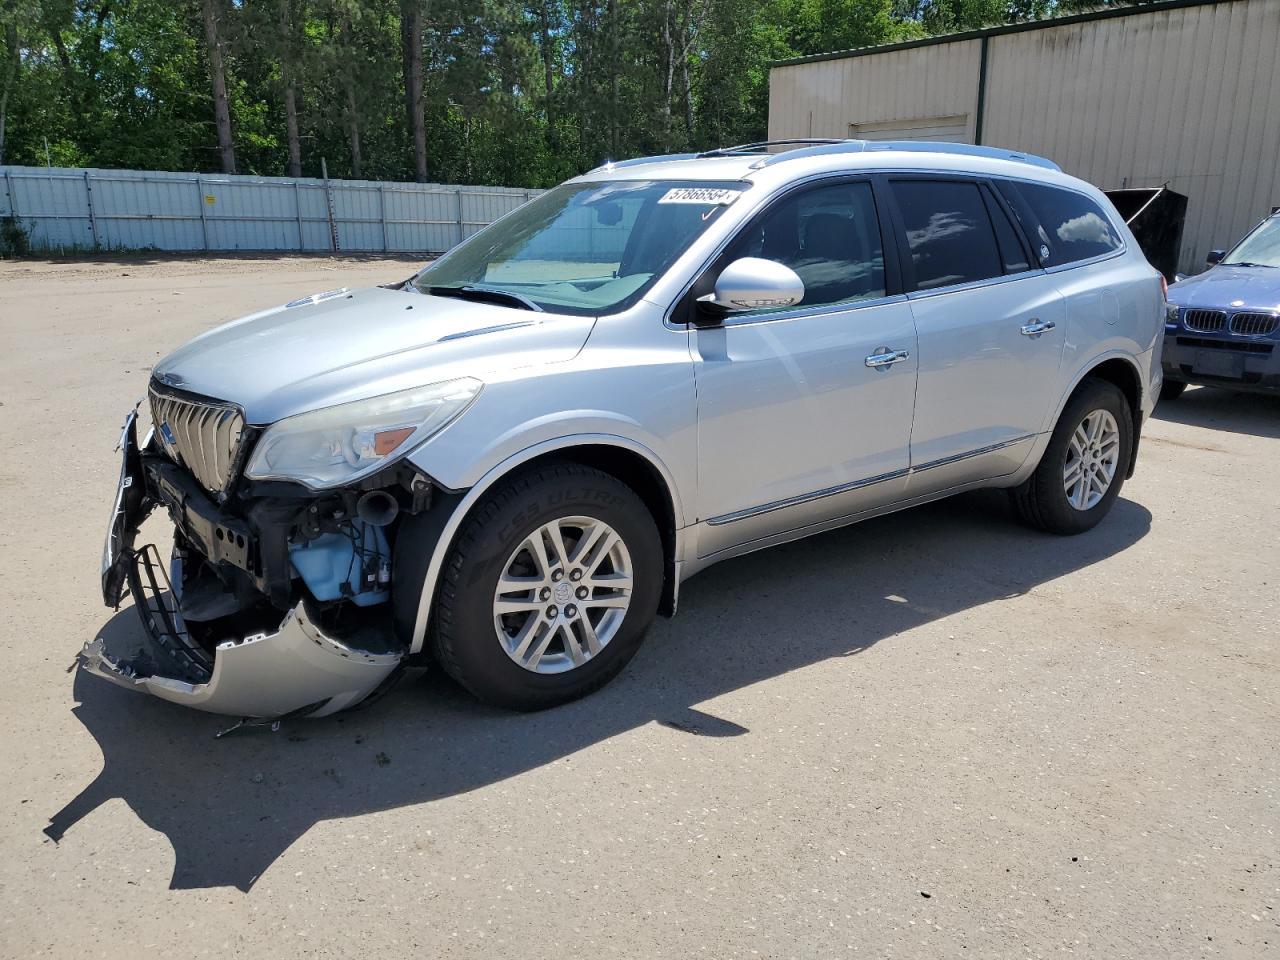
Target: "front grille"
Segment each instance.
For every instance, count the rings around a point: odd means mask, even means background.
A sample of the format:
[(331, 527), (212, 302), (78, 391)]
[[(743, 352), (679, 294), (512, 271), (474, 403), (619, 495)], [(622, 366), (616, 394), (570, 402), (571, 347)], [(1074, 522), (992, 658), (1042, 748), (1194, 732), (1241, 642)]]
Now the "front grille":
[(234, 477), (238, 464), (244, 429), (244, 418), (238, 407), (224, 402), (158, 392), (153, 384), (149, 391), (150, 402), (156, 435), (167, 454), (176, 462), (186, 467), (200, 484), (212, 494), (225, 491)]
[(1266, 336), (1274, 333), (1280, 323), (1280, 319), (1273, 315), (1260, 313), (1237, 313), (1231, 319), (1230, 329), (1233, 334), (1249, 336)]
[(1185, 312), (1183, 322), (1186, 329), (1199, 332), (1209, 333), (1220, 332), (1225, 328), (1226, 314), (1220, 311), (1192, 309)]
[(1178, 346), (1182, 346), (1249, 353), (1268, 354), (1273, 353), (1273, 345), (1269, 343), (1247, 342), (1178, 336), (1175, 341)]

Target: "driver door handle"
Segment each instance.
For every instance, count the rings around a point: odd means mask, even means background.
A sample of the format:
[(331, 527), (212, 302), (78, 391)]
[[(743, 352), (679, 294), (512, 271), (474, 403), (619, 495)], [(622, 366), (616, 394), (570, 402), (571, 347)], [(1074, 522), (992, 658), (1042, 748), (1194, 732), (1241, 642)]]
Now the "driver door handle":
[(866, 357), (865, 362), (866, 367), (884, 369), (896, 363), (907, 360), (910, 356), (909, 350), (892, 350), (888, 348), (881, 348), (881, 350)]
[(1057, 326), (1054, 321), (1040, 321), (1033, 318), (1030, 322), (1021, 326), (1020, 331), (1022, 335), (1034, 337), (1053, 329)]

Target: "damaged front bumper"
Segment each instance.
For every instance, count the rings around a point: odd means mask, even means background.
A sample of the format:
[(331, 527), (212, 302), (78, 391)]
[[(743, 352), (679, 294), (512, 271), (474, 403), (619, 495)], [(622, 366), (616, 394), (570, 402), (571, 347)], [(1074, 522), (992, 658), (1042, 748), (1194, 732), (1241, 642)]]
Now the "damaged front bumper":
[(204, 681), (197, 670), (172, 667), (164, 673), (149, 671), (175, 659), (171, 649), (149, 637), (125, 650), (111, 649), (102, 637), (87, 644), (81, 655), (82, 669), (128, 688), (148, 692), (169, 701), (205, 711), (237, 717), (270, 719), (288, 716), (323, 716), (355, 705), (389, 682), (403, 658), (397, 653), (378, 654), (354, 649), (322, 633), (301, 603), (286, 615), (278, 630), (226, 641), (216, 647), (213, 666)]
[(157, 471), (151, 471), (151, 486), (137, 442), (136, 409), (127, 419), (121, 441), (122, 469), (102, 560), (102, 595), (108, 606), (116, 607), (128, 590), (144, 626), (144, 636), (100, 637), (85, 646), (79, 658), (82, 669), (115, 683), (197, 709), (241, 718), (272, 719), (289, 716), (323, 716), (352, 706), (394, 682), (406, 653), (388, 631), (364, 629), (340, 638), (320, 626), (319, 606), (303, 597), (281, 614), (277, 625), (204, 644), (196, 643), (182, 615), (182, 576), (180, 564), (167, 571), (155, 546), (133, 547), (140, 526), (158, 502), (167, 507), (180, 534), (206, 558), (243, 568), (246, 542), (236, 520), (218, 515), (215, 507), (194, 497), (180, 499)]

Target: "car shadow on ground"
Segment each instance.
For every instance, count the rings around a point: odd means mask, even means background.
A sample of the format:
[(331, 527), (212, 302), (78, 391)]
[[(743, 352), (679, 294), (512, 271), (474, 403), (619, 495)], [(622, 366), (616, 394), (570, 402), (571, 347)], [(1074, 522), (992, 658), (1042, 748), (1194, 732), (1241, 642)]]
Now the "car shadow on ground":
[[(859, 653), (880, 641), (969, 608), (1011, 597), (1126, 550), (1148, 532), (1152, 518), (1145, 508), (1122, 498), (1101, 526), (1069, 540), (1029, 531), (1015, 522), (1000, 492), (969, 495), (723, 563), (685, 584), (678, 618), (656, 623), (639, 655), (614, 683), (582, 701), (538, 714), (512, 714), (484, 707), (436, 672), (364, 709), (321, 720), (295, 721), (274, 734), (260, 727), (214, 741), (212, 734), (229, 723), (123, 689), (77, 671), (74, 713), (100, 745), (104, 760), (100, 775), (53, 817), (45, 832), (55, 841), (94, 844), (92, 831), (67, 832), (105, 802), (120, 797), (146, 825), (165, 834), (176, 851), (172, 889), (231, 885), (247, 891), (276, 858), (316, 823), (455, 796), (523, 773), (647, 723), (661, 723), (692, 736), (750, 736), (750, 730), (696, 708), (712, 698), (824, 660)], [(134, 611), (125, 609), (108, 621), (102, 632), (139, 631)]]
[(1153, 415), (1156, 419), (1192, 426), (1270, 438), (1280, 438), (1280, 395), (1235, 392), (1213, 387), (1190, 386), (1179, 399), (1158, 404)]

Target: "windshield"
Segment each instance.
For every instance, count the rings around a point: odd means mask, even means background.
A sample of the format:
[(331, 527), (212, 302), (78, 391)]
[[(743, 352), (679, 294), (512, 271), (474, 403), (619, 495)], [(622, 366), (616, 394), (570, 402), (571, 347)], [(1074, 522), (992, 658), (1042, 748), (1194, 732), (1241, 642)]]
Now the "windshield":
[(614, 312), (630, 307), (747, 185), (739, 182), (612, 181), (564, 184), (544, 194), (464, 242), (413, 278), (421, 292), (465, 294), (515, 306), (522, 301), (548, 311), (584, 315)]
[(1273, 267), (1280, 267), (1280, 216), (1273, 216), (1264, 222), (1250, 234), (1245, 237), (1221, 262), (1227, 265), (1255, 265)]

